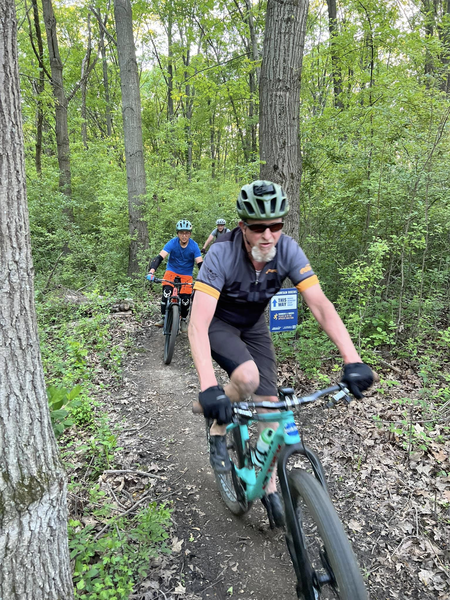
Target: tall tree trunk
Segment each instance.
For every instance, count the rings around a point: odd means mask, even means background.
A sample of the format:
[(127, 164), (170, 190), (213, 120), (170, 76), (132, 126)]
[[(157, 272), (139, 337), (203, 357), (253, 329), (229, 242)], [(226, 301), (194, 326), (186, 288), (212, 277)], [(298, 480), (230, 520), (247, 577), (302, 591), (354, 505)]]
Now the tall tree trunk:
[(33, 272), (26, 195), (18, 63), (17, 59), (16, 22), (14, 0), (3, 0), (0, 4), (0, 159), (0, 266), (0, 402), (0, 598), (7, 600), (57, 600), (73, 598), (71, 574), (67, 537), (66, 483), (50, 421), (40, 353), (34, 302)]
[(91, 15), (88, 13), (88, 39), (86, 53), (83, 59), (81, 69), (81, 75), (80, 79), (81, 83), (81, 90), (82, 102), (81, 106), (82, 132), (82, 139), (85, 150), (88, 148), (87, 139), (87, 111), (86, 106), (87, 86), (88, 80), (87, 73), (90, 61), (92, 46), (91, 26), (90, 19)]
[[(427, 39), (431, 40), (434, 36), (435, 18), (435, 13), (436, 9), (435, 7), (434, 0), (422, 0), (424, 18), (425, 34)], [(425, 63), (425, 75), (431, 76), (434, 71), (434, 67), (433, 58), (431, 53), (427, 48), (426, 52)], [(430, 85), (430, 81), (427, 77), (426, 84), (428, 88)]]
[(167, 80), (167, 116), (169, 121), (172, 121), (174, 117), (174, 107), (172, 94), (173, 90), (173, 81), (174, 77), (173, 70), (173, 26), (172, 9), (172, 5), (169, 1), (169, 11), (167, 25), (168, 49), (168, 64), (167, 69), (168, 73)]
[[(255, 102), (257, 97), (259, 77), (259, 73), (260, 69), (255, 66), (253, 70), (249, 73), (249, 88), (250, 94), (249, 111), (251, 156), (253, 161), (257, 161), (257, 123), (255, 120)], [(245, 19), (249, 28), (250, 40), (249, 49), (251, 61), (255, 63), (259, 58), (257, 42), (252, 12), (252, 5), (251, 0), (245, 0), (246, 10)]]
[[(34, 29), (36, 35), (38, 58), (40, 68), (39, 73), (39, 79), (35, 82), (33, 87), (37, 97), (36, 122), (35, 164), (37, 173), (41, 176), (42, 168), (42, 149), (43, 127), (44, 118), (43, 105), (41, 95), (43, 93), (45, 86), (44, 72), (42, 68), (44, 58), (44, 54), (42, 37), (37, 0), (32, 0)], [(32, 29), (30, 23), (30, 38), (32, 35)]]
[(271, 180), (282, 185), (289, 198), (291, 209), (286, 221), (286, 233), (298, 241), (299, 235), (299, 197), (302, 167), (300, 150), (299, 111), (301, 72), (308, 6), (308, 0), (268, 0), (265, 27), (260, 85), (260, 158), (262, 162), (260, 170), (261, 179)]
[[(107, 135), (109, 138), (112, 134), (112, 127), (111, 106), (109, 86), (108, 68), (107, 63), (106, 52), (104, 40), (104, 32), (102, 27), (100, 25), (99, 29), (100, 33), (100, 39), (99, 43), (102, 60), (103, 80), (104, 89), (105, 95), (105, 114), (107, 131)], [(106, 17), (105, 19), (105, 26), (106, 24)]]
[[(106, 123), (107, 137), (110, 137), (112, 133), (112, 126), (111, 107), (110, 94), (107, 59), (105, 44), (105, 31), (108, 35), (106, 28), (106, 24), (108, 19), (108, 12), (103, 19), (100, 10), (91, 6), (90, 9), (96, 17), (99, 27), (99, 49), (102, 60), (102, 64), (103, 82), (105, 98), (105, 119)], [(112, 36), (108, 36), (114, 45), (116, 45), (116, 43)], [(108, 4), (108, 11), (109, 9), (109, 2)]]
[(139, 258), (148, 247), (148, 232), (147, 225), (144, 219), (144, 201), (146, 193), (146, 178), (144, 162), (142, 131), (141, 108), (138, 69), (133, 34), (132, 10), (130, 0), (114, 0), (114, 11), (116, 24), (117, 42), (122, 94), (122, 108), (128, 191), (129, 225), (130, 245), (128, 271), (128, 276), (137, 275), (139, 271)]
[(331, 52), (332, 71), (334, 94), (334, 102), (336, 108), (343, 108), (343, 103), (341, 98), (342, 88), (342, 79), (336, 47), (336, 38), (338, 34), (337, 21), (337, 15), (336, 0), (327, 0), (329, 19), (330, 46)]
[(215, 132), (215, 105), (213, 111), (211, 108), (211, 101), (212, 100), (208, 99), (208, 106), (210, 110), (209, 120), (210, 136), (210, 145), (211, 167), (211, 175), (212, 179), (215, 179), (216, 175), (215, 171), (216, 167), (216, 155)]
[[(67, 116), (68, 103), (63, 84), (63, 65), (60, 57), (56, 29), (56, 21), (51, 0), (42, 0), (43, 12), (44, 19), (47, 35), (47, 42), (51, 69), (53, 93), (56, 100), (55, 113), (57, 151), (59, 168), (60, 172), (59, 185), (61, 192), (69, 198), (71, 197), (71, 180), (70, 151), (68, 127), (68, 114)], [(73, 219), (73, 214), (71, 208), (66, 208), (66, 213), (71, 221)]]
[[(188, 83), (185, 83), (185, 99), (183, 103), (184, 108), (185, 128), (184, 126), (185, 134), (185, 140), (186, 146), (185, 157), (186, 173), (189, 181), (191, 181), (192, 173), (192, 149), (193, 145), (192, 134), (192, 119), (195, 90), (194, 86)], [(183, 55), (183, 62), (185, 67), (184, 78), (185, 76), (185, 81), (189, 79), (188, 71), (187, 70), (190, 65), (190, 44), (188, 40), (186, 43), (186, 51)], [(180, 30), (181, 38), (183, 40), (183, 32)]]
[(440, 29), (440, 36), (443, 47), (443, 51), (441, 59), (443, 70), (440, 87), (446, 94), (450, 94), (450, 74), (449, 70), (450, 66), (450, 21), (449, 23), (450, 15), (450, 0), (444, 0), (443, 5), (443, 17)]

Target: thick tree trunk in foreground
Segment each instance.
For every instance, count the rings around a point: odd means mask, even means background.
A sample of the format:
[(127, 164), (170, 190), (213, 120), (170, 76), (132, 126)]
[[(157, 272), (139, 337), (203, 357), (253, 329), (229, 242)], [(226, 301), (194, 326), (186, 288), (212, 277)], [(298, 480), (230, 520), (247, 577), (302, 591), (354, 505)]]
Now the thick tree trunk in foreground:
[(26, 195), (16, 38), (16, 25), (14, 0), (3, 0), (0, 4), (0, 183), (0, 381), (0, 598), (7, 600), (65, 600), (73, 597), (67, 538), (67, 518), (65, 477), (59, 459), (58, 452), (50, 421), (41, 361), (34, 305), (34, 293)]
[(260, 158), (262, 162), (260, 170), (260, 177), (281, 184), (288, 196), (291, 208), (287, 218), (285, 232), (297, 240), (299, 239), (299, 196), (301, 176), (301, 168), (299, 112), (301, 73), (307, 11), (308, 11), (308, 0), (268, 0), (260, 81)]
[(116, 24), (117, 44), (120, 72), (122, 97), (122, 108), (128, 191), (130, 249), (129, 254), (128, 275), (136, 275), (139, 271), (139, 255), (148, 248), (148, 232), (147, 225), (143, 218), (144, 199), (146, 192), (146, 178), (144, 164), (140, 95), (138, 71), (133, 34), (132, 12), (130, 0), (114, 0), (114, 11)]

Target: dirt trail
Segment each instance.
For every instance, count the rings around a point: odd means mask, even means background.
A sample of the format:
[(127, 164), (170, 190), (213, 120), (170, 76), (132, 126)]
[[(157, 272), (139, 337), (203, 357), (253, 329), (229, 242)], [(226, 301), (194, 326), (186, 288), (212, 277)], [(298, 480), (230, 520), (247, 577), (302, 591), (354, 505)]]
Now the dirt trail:
[(165, 475), (170, 479), (174, 504), (173, 519), (177, 528), (176, 537), (183, 542), (181, 549), (180, 580), (186, 584), (186, 591), (206, 599), (272, 600), (276, 596), (278, 600), (292, 600), (295, 596), (295, 578), (285, 546), (284, 534), (278, 531), (270, 531), (263, 506), (257, 503), (243, 519), (235, 518), (221, 502), (208, 460), (203, 418), (192, 414), (191, 404), (198, 394), (198, 381), (189, 352), (187, 336), (182, 334), (178, 337), (172, 364), (168, 366), (163, 363), (163, 336), (161, 330), (151, 327), (145, 329), (137, 342), (143, 352), (133, 353), (124, 372), (124, 383), (133, 393), (134, 401), (118, 407), (130, 426), (139, 428), (152, 416), (150, 424), (136, 440), (120, 440), (128, 465), (156, 463), (161, 470), (157, 475)]
[[(221, 502), (209, 463), (202, 417), (194, 416), (191, 411), (192, 400), (197, 398), (198, 382), (190, 354), (186, 334), (178, 337), (172, 365), (163, 365), (163, 336), (161, 331), (150, 325), (141, 328), (135, 339), (135, 349), (126, 361), (123, 390), (112, 401), (111, 410), (138, 433), (124, 433), (121, 438), (123, 468), (151, 470), (164, 478), (165, 488), (157, 497), (173, 500), (174, 535), (171, 579), (166, 578), (166, 585), (148, 595), (135, 594), (134, 598), (182, 599), (295, 600), (295, 579), (282, 532), (270, 530), (264, 509), (258, 501), (244, 518), (235, 518)], [(317, 442), (328, 477), (334, 504), (345, 523), (363, 571), (368, 577), (371, 600), (385, 600), (389, 598), (448, 599), (444, 575), (441, 593), (423, 585), (416, 574), (423, 567), (424, 554), (416, 553), (404, 561), (401, 550), (406, 535), (401, 528), (410, 509), (417, 511), (411, 503), (412, 490), (404, 490), (395, 482), (397, 498), (390, 492), (384, 496), (384, 490), (390, 488), (390, 472), (394, 473), (400, 456), (388, 441), (378, 444), (385, 455), (376, 456), (374, 442), (379, 436), (364, 405), (354, 403), (347, 411), (335, 412), (330, 419), (328, 411), (310, 411), (304, 431), (310, 446)], [(427, 564), (429, 569), (436, 548), (434, 545)], [(360, 434), (363, 418), (365, 427), (372, 428)], [(377, 486), (383, 491), (377, 498)]]

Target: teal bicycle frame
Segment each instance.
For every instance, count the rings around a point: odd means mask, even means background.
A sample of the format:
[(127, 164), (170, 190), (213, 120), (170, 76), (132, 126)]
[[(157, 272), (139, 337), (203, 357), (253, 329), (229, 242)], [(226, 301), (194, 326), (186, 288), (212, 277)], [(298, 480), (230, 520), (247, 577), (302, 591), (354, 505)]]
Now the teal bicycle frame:
[[(231, 431), (234, 427), (239, 427), (243, 446), (244, 460), (244, 467), (239, 469), (235, 469), (237, 475), (246, 485), (245, 493), (247, 501), (251, 502), (256, 499), (260, 498), (265, 494), (265, 490), (268, 483), (277, 463), (280, 453), (284, 446), (290, 446), (296, 444), (300, 444), (300, 438), (295, 424), (293, 411), (287, 411), (282, 413), (275, 413), (261, 414), (256, 418), (251, 419), (245, 424), (232, 424), (227, 427), (227, 431)], [(275, 432), (266, 458), (263, 466), (258, 474), (250, 459), (246, 450), (249, 446), (249, 433), (248, 426), (254, 421), (272, 423), (277, 422), (279, 425)], [(285, 426), (291, 424), (292, 430), (288, 433)]]
[[(245, 495), (245, 502), (251, 502), (264, 496), (267, 485), (276, 466), (278, 470), (278, 476), (283, 494), (290, 495), (287, 480), (286, 466), (288, 458), (295, 453), (301, 454), (310, 462), (315, 476), (327, 492), (327, 486), (324, 471), (319, 459), (301, 440), (295, 423), (293, 411), (288, 411), (253, 414), (249, 407), (247, 411), (245, 403), (240, 403), (235, 409), (235, 421), (227, 426), (227, 432), (232, 432), (234, 428), (239, 428), (242, 447), (236, 449), (241, 467), (234, 466), (236, 476), (246, 485), (241, 490)], [(258, 474), (252, 460), (248, 426), (254, 422), (271, 423), (275, 422), (279, 424), (274, 434), (265, 461)], [(345, 396), (342, 391), (343, 386), (337, 385), (315, 393), (304, 398), (295, 398), (293, 389), (287, 388), (279, 388), (280, 404), (285, 403), (290, 406), (310, 403), (325, 395), (337, 392)], [(263, 403), (266, 410), (270, 410), (270, 403)], [(274, 410), (277, 410), (277, 403), (273, 403)]]

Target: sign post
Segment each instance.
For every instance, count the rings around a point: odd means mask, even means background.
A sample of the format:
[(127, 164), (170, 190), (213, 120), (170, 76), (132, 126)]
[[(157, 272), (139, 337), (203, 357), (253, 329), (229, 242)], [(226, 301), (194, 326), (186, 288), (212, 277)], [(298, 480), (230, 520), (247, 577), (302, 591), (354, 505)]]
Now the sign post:
[(272, 298), (270, 302), (270, 331), (274, 332), (291, 331), (296, 329), (298, 321), (298, 290), (295, 288), (283, 288), (274, 296)]

